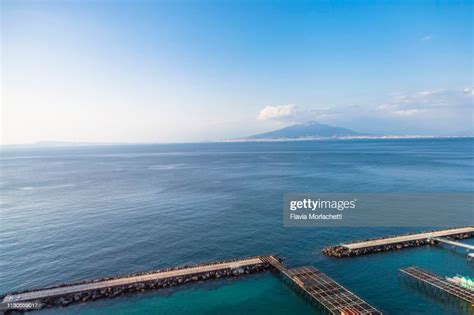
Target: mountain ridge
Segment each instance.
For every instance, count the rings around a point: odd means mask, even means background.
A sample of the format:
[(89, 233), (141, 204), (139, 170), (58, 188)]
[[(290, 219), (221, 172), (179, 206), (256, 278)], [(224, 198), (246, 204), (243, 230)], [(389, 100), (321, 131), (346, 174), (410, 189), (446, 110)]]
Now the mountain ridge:
[(268, 139), (272, 140), (279, 139), (326, 138), (345, 137), (351, 137), (372, 136), (369, 134), (361, 133), (350, 129), (322, 124), (316, 121), (306, 121), (308, 122), (293, 125), (272, 131), (254, 135), (247, 137), (241, 139), (248, 140), (259, 140)]

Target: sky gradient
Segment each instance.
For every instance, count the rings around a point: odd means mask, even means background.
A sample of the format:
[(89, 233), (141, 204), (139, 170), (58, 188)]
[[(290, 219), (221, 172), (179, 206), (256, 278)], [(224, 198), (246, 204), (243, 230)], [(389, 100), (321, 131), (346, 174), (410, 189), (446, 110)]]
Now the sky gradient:
[(271, 130), (306, 120), (313, 120), (370, 133), (391, 134), (473, 135), (473, 1), (196, 1), (8, 1), (1, 1), (2, 85), (2, 144), (44, 141), (126, 142), (174, 142), (215, 140), (245, 136)]

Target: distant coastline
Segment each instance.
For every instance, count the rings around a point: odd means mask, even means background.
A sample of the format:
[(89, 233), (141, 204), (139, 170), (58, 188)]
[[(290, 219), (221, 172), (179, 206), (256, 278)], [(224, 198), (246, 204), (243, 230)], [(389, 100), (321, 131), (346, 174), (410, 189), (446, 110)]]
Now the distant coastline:
[(223, 141), (226, 142), (258, 142), (281, 141), (306, 141), (329, 140), (349, 140), (366, 139), (370, 140), (377, 139), (410, 139), (453, 138), (461, 138), (472, 137), (467, 135), (447, 136), (423, 135), (397, 135), (373, 134), (357, 131), (342, 127), (323, 124), (316, 121), (308, 121), (304, 123), (292, 125), (276, 130), (246, 137), (235, 138)]
[(216, 142), (269, 142), (281, 142), (304, 141), (313, 141), (336, 140), (382, 140), (405, 139), (443, 139), (470, 138), (474, 138), (474, 136), (427, 136), (421, 135), (391, 136), (387, 135), (385, 136), (351, 136), (329, 137), (312, 137), (290, 138), (268, 138), (256, 139), (248, 138), (236, 139), (222, 140)]
[(74, 147), (101, 146), (128, 145), (156, 145), (185, 144), (214, 143), (226, 143), (261, 142), (289, 142), (312, 141), (325, 141), (336, 140), (340, 141), (347, 140), (386, 140), (409, 139), (461, 139), (474, 138), (474, 135), (466, 136), (442, 136), (420, 135), (406, 135), (402, 136), (390, 135), (384, 136), (348, 136), (326, 137), (313, 137), (291, 138), (264, 138), (260, 139), (254, 138), (248, 138), (228, 139), (204, 141), (184, 142), (154, 142), (132, 143), (105, 143), (83, 142), (76, 142), (46, 143), (14, 144), (0, 144), (0, 149), (19, 148), (51, 148)]

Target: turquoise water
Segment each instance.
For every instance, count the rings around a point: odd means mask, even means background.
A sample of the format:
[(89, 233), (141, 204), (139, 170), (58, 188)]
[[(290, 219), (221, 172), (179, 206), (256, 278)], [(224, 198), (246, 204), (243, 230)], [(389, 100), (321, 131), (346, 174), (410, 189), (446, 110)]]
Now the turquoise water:
[[(443, 302), (408, 286), (399, 277), (398, 268), (415, 264), (441, 274), (452, 275), (457, 273), (474, 276), (474, 263), (467, 263), (464, 253), (437, 247), (426, 247), (342, 260), (325, 257), (319, 252), (323, 247), (345, 241), (426, 229), (403, 228), (284, 228), (282, 224), (282, 193), (287, 192), (472, 192), (474, 183), (473, 139), (427, 139), (421, 140), (371, 140), (262, 143), (233, 143), (118, 146), (6, 150), (2, 152), (0, 189), (3, 225), (0, 231), (0, 292), (50, 285), (59, 283), (233, 257), (275, 253), (284, 258), (289, 266), (312, 264), (388, 314), (457, 314), (463, 312), (456, 304)], [(184, 288), (135, 295), (50, 310), (45, 313), (71, 312), (111, 314), (122, 313), (191, 314), (304, 314), (317, 311), (271, 273), (238, 280), (191, 285)]]

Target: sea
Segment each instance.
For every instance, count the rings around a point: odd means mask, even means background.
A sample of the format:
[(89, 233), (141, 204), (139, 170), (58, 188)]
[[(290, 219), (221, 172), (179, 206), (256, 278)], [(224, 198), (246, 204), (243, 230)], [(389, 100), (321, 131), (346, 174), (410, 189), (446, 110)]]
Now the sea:
[[(0, 293), (175, 266), (247, 256), (270, 254), (280, 255), (289, 267), (307, 265), (315, 266), (386, 314), (464, 314), (468, 311), (455, 301), (444, 299), (408, 284), (400, 275), (399, 268), (416, 265), (442, 275), (474, 276), (474, 262), (467, 262), (465, 251), (436, 246), (424, 247), (344, 259), (329, 258), (320, 252), (326, 246), (356, 240), (426, 230), (431, 227), (374, 227), (372, 222), (367, 222), (367, 227), (283, 227), (283, 194), (293, 192), (410, 193), (415, 192), (474, 192), (474, 138), (433, 139), (364, 139), (317, 141), (72, 146), (68, 147), (2, 148), (0, 160)], [(39, 314), (322, 314), (322, 310), (314, 306), (275, 274), (268, 272), (246, 277), (191, 284), (184, 286), (34, 312)]]

